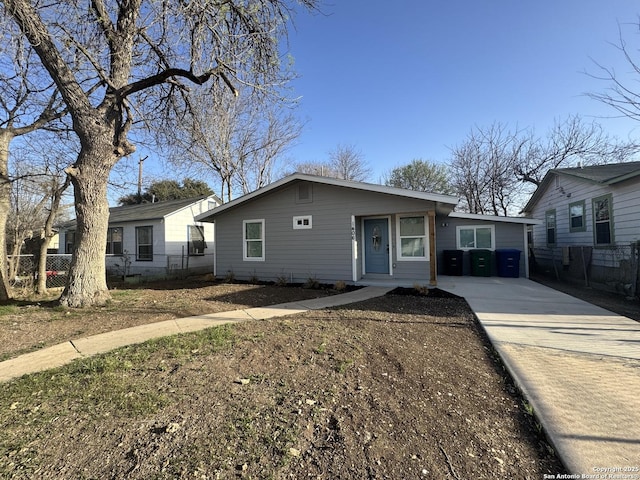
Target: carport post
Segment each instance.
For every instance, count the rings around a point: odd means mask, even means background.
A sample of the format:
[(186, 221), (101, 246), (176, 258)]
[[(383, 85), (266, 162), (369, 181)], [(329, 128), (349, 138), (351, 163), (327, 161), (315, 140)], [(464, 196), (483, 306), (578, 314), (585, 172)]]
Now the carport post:
[(436, 251), (435, 220), (436, 214), (435, 210), (427, 212), (429, 224), (429, 254), (430, 276), (430, 286), (437, 286), (437, 258)]

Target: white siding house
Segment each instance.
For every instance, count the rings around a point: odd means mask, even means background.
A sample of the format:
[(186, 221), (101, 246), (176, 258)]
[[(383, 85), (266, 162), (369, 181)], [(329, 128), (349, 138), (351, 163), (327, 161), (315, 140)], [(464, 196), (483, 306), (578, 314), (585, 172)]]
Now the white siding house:
[[(207, 223), (203, 223), (195, 220), (196, 216), (219, 205), (218, 197), (212, 196), (115, 207), (110, 209), (109, 226), (107, 237), (106, 264), (108, 273), (115, 276), (138, 275), (149, 277), (162, 277), (188, 270), (193, 273), (213, 272), (214, 264), (214, 225)], [(72, 253), (75, 241), (75, 222), (70, 222), (61, 227), (60, 253)]]
[(553, 268), (558, 274), (606, 284), (620, 289), (623, 284), (634, 289), (637, 276), (637, 249), (640, 238), (640, 161), (617, 164), (557, 169), (549, 171), (523, 211), (527, 216), (544, 219), (543, 224), (533, 228), (532, 235), (533, 252), (537, 263), (548, 268)]

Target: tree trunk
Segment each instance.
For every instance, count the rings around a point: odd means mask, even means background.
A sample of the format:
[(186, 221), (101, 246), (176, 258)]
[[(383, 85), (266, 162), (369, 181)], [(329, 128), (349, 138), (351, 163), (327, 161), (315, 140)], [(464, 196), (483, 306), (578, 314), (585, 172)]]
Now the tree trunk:
[(46, 266), (48, 243), (48, 239), (45, 235), (39, 239), (39, 253), (37, 256), (37, 272), (36, 279), (35, 290), (37, 294), (46, 294), (47, 290), (46, 283), (47, 281)]
[(110, 297), (106, 282), (105, 256), (109, 215), (109, 207), (107, 197), (107, 185), (110, 169), (107, 165), (114, 165), (118, 159), (114, 154), (111, 142), (95, 145), (99, 142), (92, 142), (91, 149), (81, 151), (75, 166), (70, 167), (66, 170), (74, 187), (76, 222), (76, 242), (69, 270), (68, 282), (60, 298), (60, 304), (72, 308), (104, 304)]
[(11, 299), (11, 292), (8, 277), (8, 261), (6, 243), (6, 226), (10, 208), (10, 201), (11, 185), (8, 173), (8, 165), (9, 145), (13, 136), (5, 130), (0, 130), (0, 301), (5, 301)]
[(50, 209), (45, 223), (41, 237), (40, 251), (38, 259), (38, 273), (36, 287), (36, 293), (41, 294), (45, 294), (47, 290), (47, 281), (46, 268), (49, 243), (55, 234), (53, 227), (54, 222), (58, 212), (63, 194), (70, 184), (70, 178), (68, 175), (63, 184), (59, 185), (57, 180), (52, 180), (51, 201)]

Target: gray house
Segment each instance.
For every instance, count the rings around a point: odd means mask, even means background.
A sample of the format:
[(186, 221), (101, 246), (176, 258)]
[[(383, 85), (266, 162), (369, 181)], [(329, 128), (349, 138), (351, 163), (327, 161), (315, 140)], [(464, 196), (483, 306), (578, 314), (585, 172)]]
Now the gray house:
[[(438, 257), (442, 257), (444, 250), (458, 248), (469, 249), (476, 240), (476, 232), (481, 224), (487, 227), (487, 231), (479, 230), (477, 241), (479, 249), (491, 231), (488, 248), (509, 247), (526, 251), (526, 230), (521, 219), (509, 222), (495, 217), (462, 217), (451, 214), (459, 199), (455, 197), (297, 173), (195, 217), (197, 221), (215, 222), (215, 276), (220, 277), (232, 276), (237, 279), (284, 280), (288, 282), (304, 282), (312, 278), (324, 283), (331, 283), (340, 280), (350, 283), (394, 282), (437, 284)], [(435, 236), (441, 232), (445, 241), (437, 245)], [(462, 233), (463, 245), (458, 239)]]
[(608, 285), (617, 289), (632, 289), (634, 295), (639, 276), (637, 254), (640, 239), (640, 161), (614, 164), (555, 169), (549, 171), (523, 210), (526, 216), (545, 219), (542, 225), (532, 227), (532, 246), (538, 266), (551, 269), (560, 276)]

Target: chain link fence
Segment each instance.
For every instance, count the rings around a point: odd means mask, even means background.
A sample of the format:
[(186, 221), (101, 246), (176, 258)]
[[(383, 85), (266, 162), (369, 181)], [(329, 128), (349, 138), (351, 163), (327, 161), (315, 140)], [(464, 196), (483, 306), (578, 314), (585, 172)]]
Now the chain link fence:
[[(8, 272), (11, 285), (15, 288), (33, 288), (37, 275), (38, 266), (37, 259), (34, 255), (18, 255), (8, 257)], [(46, 274), (47, 278), (46, 283), (47, 288), (56, 288), (65, 286), (70, 263), (71, 259), (71, 255), (59, 254), (48, 254), (46, 261)]]
[(532, 271), (554, 275), (557, 279), (562, 280), (582, 283), (588, 286), (599, 287), (633, 297), (638, 296), (640, 284), (640, 245), (637, 241), (627, 245), (614, 245), (595, 248), (591, 246), (537, 247), (532, 249), (533, 259)]

